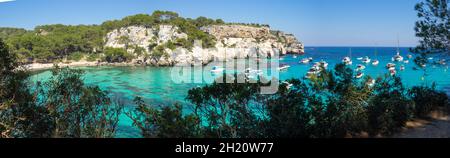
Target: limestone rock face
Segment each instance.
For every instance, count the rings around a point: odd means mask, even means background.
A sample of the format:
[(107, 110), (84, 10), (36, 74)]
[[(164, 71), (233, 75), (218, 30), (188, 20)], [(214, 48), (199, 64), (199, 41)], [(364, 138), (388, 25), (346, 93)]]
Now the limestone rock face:
[[(132, 26), (119, 29), (111, 32), (107, 34), (105, 47), (120, 48), (125, 48), (126, 45), (134, 46), (138, 46), (143, 48), (147, 48), (151, 44), (163, 44), (169, 41), (173, 41), (180, 38), (187, 38), (187, 35), (184, 33), (178, 33), (178, 28), (173, 26), (167, 25), (161, 25), (157, 28), (147, 28), (139, 26)], [(120, 40), (124, 38), (130, 40), (128, 41)]]
[(201, 28), (204, 31), (214, 36), (218, 39), (229, 38), (252, 38), (256, 39), (267, 38), (270, 33), (270, 29), (267, 27), (257, 27), (238, 25), (214, 25)]
[[(280, 31), (273, 31), (268, 27), (258, 27), (239, 25), (211, 25), (200, 29), (216, 38), (216, 44), (214, 48), (202, 48), (201, 44), (195, 43), (192, 49), (187, 49), (179, 47), (173, 50), (166, 48), (165, 51), (168, 54), (156, 60), (147, 58), (143, 56), (137, 58), (134, 62), (162, 66), (168, 66), (203, 65), (213, 61), (225, 61), (238, 58), (258, 57), (265, 57), (277, 55), (282, 55), (288, 53), (303, 53), (304, 49), (303, 44), (296, 39), (293, 35), (284, 33)], [(128, 52), (133, 53), (135, 46), (141, 47), (146, 50), (147, 56), (151, 56), (152, 50), (149, 50), (149, 45), (163, 45), (170, 41), (174, 42), (178, 39), (187, 39), (188, 35), (179, 31), (179, 28), (171, 25), (161, 25), (156, 27), (150, 28), (139, 26), (134, 26), (126, 27), (109, 32), (105, 38), (105, 47), (122, 48), (128, 48)]]

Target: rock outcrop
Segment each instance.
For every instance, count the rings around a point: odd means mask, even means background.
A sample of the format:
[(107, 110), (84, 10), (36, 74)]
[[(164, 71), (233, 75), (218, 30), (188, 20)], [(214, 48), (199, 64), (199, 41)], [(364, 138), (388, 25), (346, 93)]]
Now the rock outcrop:
[[(193, 49), (187, 49), (179, 47), (173, 49), (165, 48), (166, 56), (162, 57), (158, 60), (149, 60), (148, 58), (140, 57), (133, 62), (162, 66), (185, 65), (199, 65), (206, 64), (212, 61), (224, 61), (238, 58), (259, 57), (273, 56), (277, 54), (282, 55), (288, 53), (303, 53), (304, 49), (302, 44), (292, 34), (286, 34), (280, 31), (273, 31), (266, 27), (258, 27), (239, 25), (211, 25), (200, 29), (216, 38), (216, 45), (212, 48), (202, 48), (201, 43), (195, 43)], [(136, 46), (144, 48), (150, 54), (149, 44), (154, 46), (163, 45), (171, 41), (175, 41), (179, 39), (187, 39), (188, 35), (179, 31), (178, 27), (167, 25), (160, 25), (159, 27), (153, 28), (148, 28), (137, 26), (131, 26), (115, 30), (107, 34), (105, 47), (122, 48), (128, 48), (129, 53), (133, 53), (135, 47), (129, 46)]]

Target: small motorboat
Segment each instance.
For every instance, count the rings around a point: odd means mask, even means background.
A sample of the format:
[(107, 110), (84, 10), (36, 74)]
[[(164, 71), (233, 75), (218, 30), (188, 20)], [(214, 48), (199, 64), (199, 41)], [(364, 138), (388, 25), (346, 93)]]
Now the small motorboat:
[(362, 59), (363, 61), (363, 57), (358, 57), (357, 60), (361, 61)]
[(372, 63), (373, 66), (375, 66), (379, 65), (379, 61), (378, 60), (374, 60)]
[(341, 61), (346, 65), (352, 65), (352, 61), (350, 57), (346, 57)]
[(314, 64), (320, 67), (324, 67), (322, 68), (327, 69), (329, 64), (326, 62), (322, 60), (322, 61), (316, 63)]
[(290, 83), (286, 81), (283, 81), (282, 84), (286, 85), (286, 87), (288, 90), (292, 88), (293, 84)]
[(315, 65), (311, 67), (307, 73), (308, 74), (319, 74), (321, 72), (321, 68), (317, 65)]
[(366, 82), (367, 86), (372, 87), (375, 85), (376, 81), (375, 80), (371, 78), (372, 79), (370, 79)]
[(300, 63), (305, 64), (309, 64), (307, 63), (311, 62), (311, 60), (307, 58), (305, 58), (301, 60)]
[(409, 63), (409, 60), (405, 60), (404, 63), (407, 64)]
[(356, 70), (357, 71), (362, 71), (363, 70), (367, 68), (363, 65), (359, 64), (358, 64)]
[(445, 59), (441, 59), (439, 62), (440, 65), (446, 65), (446, 60)]
[(387, 69), (395, 68), (396, 64), (390, 63), (389, 62), (386, 66)]
[(225, 71), (225, 69), (221, 67), (217, 66), (214, 66), (211, 71), (213, 73), (221, 73)]
[(261, 70), (254, 70), (250, 68), (249, 68), (245, 70), (245, 74), (248, 75), (255, 75), (253, 74), (259, 75), (263, 75), (263, 71)]
[(355, 77), (355, 78), (360, 79), (364, 76), (364, 73), (360, 72), (358, 72), (356, 76)]
[(371, 59), (367, 56), (362, 59), (362, 63), (369, 64), (371, 61)]
[(406, 56), (410, 59), (414, 57), (413, 56), (409, 54), (409, 55)]
[(280, 65), (281, 66), (277, 69), (280, 71), (283, 71), (288, 69), (291, 67), (289, 65), (284, 64)]
[(293, 55), (293, 58), (296, 59), (297, 57), (297, 55)]
[(306, 79), (310, 79), (314, 76), (315, 76), (319, 75), (322, 71), (322, 69), (317, 62), (316, 64), (311, 67), (308, 71), (306, 76), (305, 77)]
[(405, 66), (401, 65), (403, 66), (400, 66), (400, 71), (404, 71), (405, 70)]

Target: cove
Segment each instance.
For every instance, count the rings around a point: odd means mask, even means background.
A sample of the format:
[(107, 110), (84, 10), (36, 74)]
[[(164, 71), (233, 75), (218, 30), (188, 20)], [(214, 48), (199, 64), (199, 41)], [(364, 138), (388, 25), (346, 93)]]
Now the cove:
[[(168, 67), (114, 67), (105, 66), (101, 67), (78, 67), (85, 70), (84, 82), (89, 85), (97, 85), (101, 88), (110, 92), (112, 99), (118, 98), (122, 100), (128, 108), (132, 108), (134, 104), (132, 102), (136, 96), (142, 97), (146, 103), (154, 106), (163, 105), (171, 105), (175, 103), (189, 104), (185, 99), (189, 90), (196, 87), (205, 85), (209, 83), (175, 83), (171, 78), (171, 72), (172, 68)], [(373, 77), (383, 76), (388, 72), (385, 67), (388, 62), (392, 62), (391, 59), (395, 54), (396, 48), (385, 47), (377, 49), (379, 53), (375, 54), (375, 48), (363, 47), (353, 48), (350, 55), (348, 47), (306, 47), (306, 55), (294, 57), (293, 55), (284, 56), (279, 64), (287, 64), (291, 66), (288, 70), (280, 72), (280, 79), (283, 80), (294, 78), (303, 78), (311, 66), (311, 64), (302, 64), (298, 62), (303, 58), (311, 57), (316, 61), (324, 60), (328, 62), (330, 69), (340, 62), (344, 56), (351, 56), (353, 61), (352, 69), (355, 69), (357, 64), (362, 64), (355, 58), (368, 56), (372, 59), (378, 59), (381, 63), (377, 66), (367, 65), (364, 73)], [(448, 67), (428, 67), (426, 75), (424, 77), (424, 71), (412, 69), (416, 66), (410, 58), (410, 63), (405, 65), (405, 71), (398, 71), (398, 74), (403, 80), (404, 85), (408, 87), (425, 84), (431, 85), (431, 83), (436, 82), (438, 89), (446, 91), (449, 95), (450, 87), (450, 76), (448, 72)], [(132, 127), (132, 121), (124, 115), (120, 119), (118, 133), (117, 137), (123, 138), (140, 137), (139, 131)], [(30, 80), (34, 82), (47, 80), (51, 76), (51, 71), (42, 71), (31, 76)], [(408, 48), (401, 48), (402, 55), (405, 57), (409, 53)]]

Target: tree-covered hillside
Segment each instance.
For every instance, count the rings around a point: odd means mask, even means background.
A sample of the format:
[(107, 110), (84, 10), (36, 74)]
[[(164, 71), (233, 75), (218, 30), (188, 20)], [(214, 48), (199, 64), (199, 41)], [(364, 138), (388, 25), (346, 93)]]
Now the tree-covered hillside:
[[(186, 33), (189, 37), (185, 40), (174, 41), (174, 44), (181, 47), (191, 48), (195, 40), (201, 40), (204, 47), (214, 47), (216, 40), (214, 37), (200, 30), (201, 27), (218, 24), (236, 24), (238, 23), (226, 23), (220, 19), (215, 20), (204, 17), (199, 17), (195, 19), (180, 17), (176, 12), (162, 11), (155, 11), (152, 15), (144, 14), (139, 14), (126, 17), (120, 20), (115, 20), (107, 21), (99, 25), (78, 25), (74, 26), (58, 24), (38, 26), (33, 30), (28, 31), (24, 29), (8, 28), (0, 28), (0, 38), (4, 39), (9, 46), (11, 51), (16, 54), (21, 62), (39, 62), (43, 63), (59, 61), (66, 59), (79, 60), (84, 58), (91, 60), (107, 59), (99, 57), (104, 54), (112, 54), (103, 51), (108, 50), (104, 48), (104, 38), (108, 32), (124, 27), (131, 26), (143, 26), (149, 28), (161, 25), (170, 25), (177, 26), (180, 32)], [(268, 25), (250, 24), (238, 24), (242, 25), (248, 25), (258, 27), (266, 26)]]

